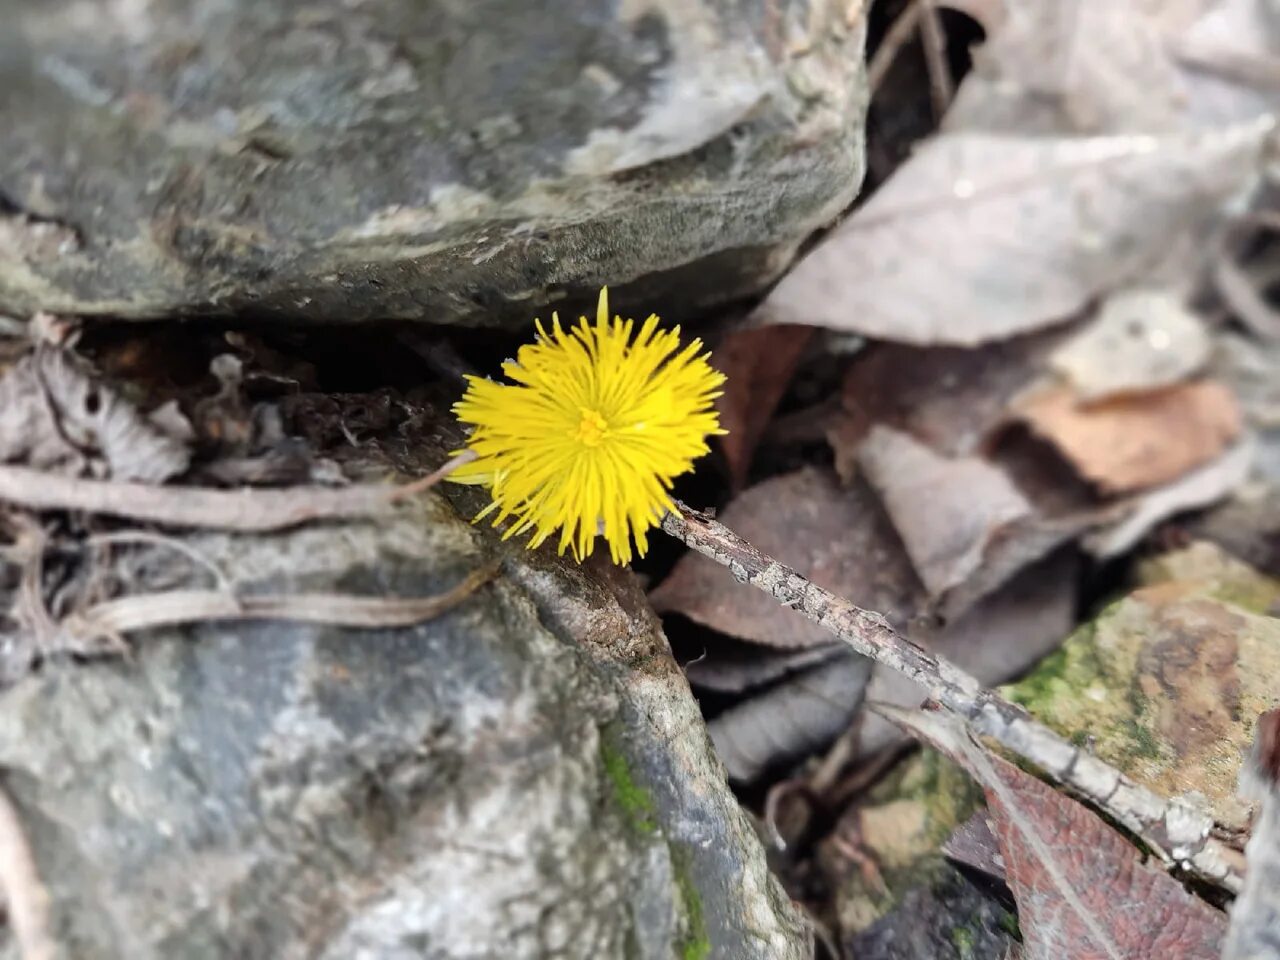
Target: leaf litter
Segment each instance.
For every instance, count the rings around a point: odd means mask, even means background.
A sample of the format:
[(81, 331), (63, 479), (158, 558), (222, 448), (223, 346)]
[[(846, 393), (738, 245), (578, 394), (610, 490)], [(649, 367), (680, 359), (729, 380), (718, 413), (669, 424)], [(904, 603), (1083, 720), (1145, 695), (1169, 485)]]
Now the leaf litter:
[[(765, 479), (730, 496), (721, 518), (751, 543), (843, 597), (882, 612), (910, 638), (991, 684), (1030, 670), (1079, 625), (1078, 598), (1093, 608), (1133, 587), (1145, 602), (1175, 588), (1143, 583), (1134, 559), (1184, 544), (1194, 529), (1275, 570), (1275, 492), (1280, 489), (1280, 364), (1268, 354), (1280, 265), (1271, 236), (1276, 198), (1269, 168), (1280, 98), (1280, 23), (1269, 6), (1249, 0), (1154, 0), (1138, 4), (1032, 0), (1024, 4), (948, 4), (980, 20), (988, 34), (937, 134), (916, 144), (901, 165), (789, 272), (753, 315), (762, 324), (811, 325), (866, 340), (845, 363), (842, 390), (811, 410), (827, 437), (836, 475), (794, 463), (814, 460), (810, 432), (751, 468)], [(851, 720), (826, 757), (812, 758), (822, 738), (805, 741), (804, 708), (774, 713), (796, 679), (833, 666), (823, 634), (701, 557), (685, 556), (652, 594), (658, 608), (713, 630), (705, 659), (689, 668), (690, 682), (716, 696), (712, 722), (735, 727), (730, 773), (750, 784), (791, 768), (805, 785), (830, 783), (829, 769), (851, 769), (903, 741), (903, 731), (855, 703), (921, 704), (924, 691), (881, 663), (843, 693)], [(1217, 597), (1176, 600), (1169, 594), (1153, 652), (1126, 664), (1103, 699), (1165, 700), (1152, 717), (1130, 717), (1128, 751), (1103, 750), (1123, 773), (1143, 774), (1144, 729), (1196, 739), (1177, 724), (1219, 731), (1218, 754), (1175, 753), (1182, 777), (1138, 776), (1168, 813), (1157, 850), (1183, 849), (1177, 810), (1214, 809), (1214, 834), (1243, 844), (1247, 808), (1229, 798), (1246, 728), (1271, 701), (1251, 684), (1280, 683), (1266, 653), (1274, 608), (1244, 610), (1248, 667), (1225, 658)], [(1089, 847), (1092, 871), (1133, 883), (1115, 905), (1088, 900), (1089, 916), (1019, 909), (1025, 956), (1217, 956), (1222, 915), (1202, 906), (1118, 833), (1092, 847), (1099, 824), (1070, 813), (1048, 837)], [(892, 6), (892, 57), (927, 57), (927, 36), (913, 55), (908, 38), (924, 31), (923, 5)], [(1108, 711), (1079, 702), (1062, 730), (1088, 751)], [(792, 393), (839, 354), (830, 340), (813, 342), (792, 376)], [(1174, 932), (1163, 942), (1158, 922), (1122, 929), (1144, 896)], [(778, 409), (766, 374), (760, 376), (766, 410)], [(1229, 734), (1217, 721), (1222, 708), (1239, 715)], [(1194, 653), (1197, 630), (1216, 655)], [(874, 871), (859, 853), (847, 869)], [(904, 71), (883, 72), (880, 83), (898, 82)], [(1220, 854), (1237, 867), (1240, 853), (1221, 847)]]
[[(0, 615), (0, 685), (17, 681), (44, 657), (69, 653), (88, 657), (127, 652), (126, 636), (159, 625), (219, 619), (281, 619), (372, 627), (419, 623), (457, 605), (496, 573), (487, 566), (439, 597), (412, 598), (322, 594), (241, 597), (223, 573), (209, 570), (179, 535), (158, 532), (151, 525), (264, 533), (315, 520), (374, 516), (436, 483), (460, 458), (420, 480), (398, 486), (384, 483), (348, 484), (340, 470), (285, 433), (275, 405), (245, 403), (240, 360), (226, 354), (213, 358), (212, 370), (220, 386), (214, 396), (189, 400), (190, 418), (174, 398), (144, 413), (127, 391), (101, 374), (76, 349), (76, 326), (43, 314), (30, 323), (30, 342), (12, 351), (0, 377), (0, 503), (0, 587), (7, 603)], [(119, 564), (139, 551), (158, 551), (195, 561), (186, 572), (170, 590), (135, 592)], [(216, 479), (237, 489), (189, 485), (192, 480)], [(254, 489), (245, 482), (291, 484), (285, 489)], [(110, 518), (149, 526), (116, 526)], [(322, 477), (338, 486), (311, 485)], [(203, 585), (213, 572), (213, 588)]]
[[(947, 4), (979, 19), (988, 33), (937, 134), (920, 145), (898, 171), (781, 282), (748, 326), (727, 336), (716, 359), (733, 373), (720, 412), (732, 429), (722, 446), (732, 492), (722, 518), (752, 543), (838, 595), (882, 614), (913, 641), (990, 686), (1027, 671), (1075, 626), (1083, 563), (1076, 546), (1125, 561), (1168, 518), (1233, 494), (1232, 513), (1210, 513), (1201, 526), (1238, 550), (1267, 556), (1264, 506), (1275, 490), (1274, 369), (1249, 337), (1232, 346), (1221, 324), (1236, 319), (1256, 335), (1272, 321), (1266, 245), (1248, 241), (1223, 254), (1219, 233), (1259, 198), (1276, 106), (1274, 14), (1249, 0), (1153, 0), (1147, 4), (969, 1)], [(245, 529), (379, 510), (417, 489), (347, 482), (343, 470), (296, 441), (318, 429), (354, 447), (357, 435), (335, 396), (315, 394), (316, 370), (254, 335), (235, 334), (212, 370), (217, 390), (196, 403), (142, 410), (66, 352), (44, 348), (11, 362), (1, 386), (0, 469), (0, 497), (19, 507), (6, 528), (10, 551), (0, 585), (31, 600), (23, 614), (64, 625), (93, 612), (100, 633), (162, 619), (174, 610), (77, 584), (53, 597), (37, 566), (65, 534), (24, 521), (53, 511), (176, 527), (243, 523)], [(826, 767), (802, 782), (816, 785), (904, 740), (902, 729), (859, 707), (865, 699), (915, 708), (925, 691), (896, 670), (851, 654), (807, 618), (744, 586), (724, 567), (690, 554), (651, 592), (655, 607), (701, 627), (705, 650), (685, 667), (697, 689), (723, 699), (709, 726), (733, 777), (747, 785), (789, 765)], [(1025, 956), (1195, 955), (1221, 937), (1221, 922), (1075, 802), (979, 750), (995, 839), (1018, 854), (1012, 872)], [(1217, 723), (1231, 664), (1215, 656), (1157, 657), (1127, 679), (1162, 691), (1166, 728), (1187, 711)], [(847, 367), (826, 428), (834, 471), (815, 451), (759, 446), (780, 406), (791, 410), (822, 364)], [(934, 101), (950, 100), (933, 4), (916, 3)], [(271, 615), (207, 589), (189, 595), (213, 616)], [(106, 521), (110, 529), (75, 529), (75, 538), (168, 535)], [(1167, 630), (1190, 634), (1203, 627), (1166, 596)], [(238, 509), (221, 489), (179, 485), (194, 481), (221, 486), (280, 485), (284, 490), (246, 490)], [(1127, 882), (1130, 896), (1097, 902), (1102, 877)], [(1203, 295), (1202, 268), (1216, 264), (1218, 305)], [(1214, 792), (1222, 820), (1239, 827), (1244, 812)], [(375, 420), (393, 400), (362, 398)], [(1075, 903), (1061, 881), (1090, 883)], [(1239, 764), (1223, 754), (1215, 772), (1230, 776)], [(845, 752), (812, 759), (834, 737)], [(872, 876), (877, 865), (863, 856), (851, 866)], [(1159, 537), (1182, 536), (1183, 522), (1165, 526)], [(1161, 917), (1180, 940), (1159, 940)], [(1255, 606), (1245, 618), (1255, 626), (1268, 616)], [(855, 802), (840, 819), (862, 821)], [(1120, 921), (1147, 908), (1130, 931)], [(1071, 732), (1089, 744), (1089, 725)]]
[(1059, 960), (1064, 957), (1116, 960), (1209, 960), (1218, 956), (1226, 926), (1224, 915), (1192, 894), (1160, 868), (1145, 862), (1132, 844), (1090, 810), (981, 746), (958, 724), (939, 715), (885, 707), (886, 715), (963, 766), (985, 790), (989, 815), (1004, 863), (1004, 877), (1017, 900), (1025, 960)]

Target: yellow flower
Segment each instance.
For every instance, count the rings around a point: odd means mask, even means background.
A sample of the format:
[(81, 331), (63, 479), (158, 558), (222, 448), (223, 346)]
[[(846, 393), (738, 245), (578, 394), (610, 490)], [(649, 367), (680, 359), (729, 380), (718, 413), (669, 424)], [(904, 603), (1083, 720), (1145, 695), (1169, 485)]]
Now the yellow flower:
[(695, 459), (708, 452), (707, 435), (723, 433), (712, 405), (725, 378), (710, 366), (697, 338), (680, 350), (678, 329), (659, 331), (657, 315), (648, 316), (633, 339), (634, 320), (615, 317), (610, 322), (606, 287), (601, 292), (594, 326), (584, 317), (567, 333), (554, 313), (550, 336), (537, 320), (537, 340), (519, 350), (517, 360), (501, 367), (513, 385), (470, 376), (466, 393), (453, 409), (461, 422), (475, 426), (466, 445), (477, 457), (450, 475), (455, 482), (488, 484), (493, 501), (477, 519), (495, 510), (494, 526), (513, 518), (504, 538), (533, 530), (528, 546), (535, 548), (559, 529), (559, 553), (571, 548), (579, 562), (591, 554), (598, 531), (604, 534), (614, 563), (630, 562), (633, 537), (640, 557), (647, 551), (647, 532), (673, 504), (669, 494), (673, 478), (691, 469)]

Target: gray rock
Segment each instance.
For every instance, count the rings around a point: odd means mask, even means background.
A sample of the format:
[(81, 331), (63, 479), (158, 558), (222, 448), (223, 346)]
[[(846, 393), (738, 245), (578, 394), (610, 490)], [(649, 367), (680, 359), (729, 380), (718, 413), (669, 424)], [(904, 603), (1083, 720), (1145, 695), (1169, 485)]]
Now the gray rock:
[(784, 270), (801, 240), (849, 204), (862, 178), (866, 89), (861, 60), (864, 26), (858, 5), (844, 0), (362, 0), (208, 0), (0, 0), (0, 313), (37, 310), (141, 318), (183, 313), (244, 314), (341, 321), (389, 318), (466, 323), (526, 323), (537, 308), (566, 299), (575, 306), (605, 282), (659, 310), (685, 311), (760, 290)]
[[(812, 955), (803, 923), (766, 868), (757, 839), (726, 785), (690, 692), (633, 577), (601, 563), (582, 568), (505, 543), (465, 521), (443, 497), (432, 495), (388, 520), (309, 528), (274, 536), (199, 535), (186, 542), (231, 575), (241, 591), (327, 590), (424, 595), (442, 591), (495, 554), (504, 557), (502, 577), (444, 616), (413, 629), (355, 631), (294, 623), (206, 624), (142, 635), (131, 660), (54, 661), (0, 695), (0, 779), (16, 802), (53, 898), (55, 935), (74, 960), (293, 960), (489, 959), (798, 960)], [(131, 563), (129, 577), (145, 585), (174, 584), (181, 555), (145, 551)]]

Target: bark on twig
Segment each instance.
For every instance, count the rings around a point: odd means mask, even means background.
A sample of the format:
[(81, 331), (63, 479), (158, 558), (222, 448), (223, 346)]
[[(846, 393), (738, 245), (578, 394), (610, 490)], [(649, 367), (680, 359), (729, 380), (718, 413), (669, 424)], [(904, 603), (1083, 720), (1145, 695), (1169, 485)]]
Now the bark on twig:
[(64, 619), (58, 627), (81, 642), (104, 636), (115, 636), (142, 629), (186, 623), (219, 620), (282, 620), (361, 628), (377, 628), (415, 625), (431, 619), (456, 606), (497, 574), (498, 565), (491, 563), (467, 575), (458, 585), (441, 594), (424, 598), (376, 597), (331, 593), (308, 593), (240, 597), (221, 590), (181, 590), (112, 599), (94, 605)]
[(399, 487), (382, 484), (360, 484), (342, 488), (296, 487), (281, 489), (246, 488), (230, 490), (184, 486), (169, 486), (67, 477), (19, 466), (0, 465), (0, 501), (32, 510), (67, 510), (103, 514), (172, 526), (247, 532), (265, 532), (289, 528), (312, 520), (343, 519), (373, 515), (386, 510), (396, 502), (432, 487), (453, 470), (475, 457), (468, 450), (429, 475)]
[(58, 954), (57, 946), (49, 932), (49, 895), (38, 875), (35, 861), (14, 805), (5, 792), (0, 789), (0, 900), (6, 909), (8, 922), (22, 960), (53, 960)]
[(923, 9), (920, 24), (921, 37), (925, 55), (926, 67), (929, 78), (931, 100), (936, 120), (941, 121), (954, 98), (955, 87), (947, 57), (947, 41), (935, 0), (919, 0)]
[(1165, 860), (1229, 890), (1239, 891), (1242, 879), (1230, 852), (1210, 834), (1214, 823), (1208, 815), (1183, 803), (1169, 802), (1034, 720), (1026, 711), (983, 686), (971, 675), (898, 634), (882, 615), (861, 608), (823, 588), (766, 555), (717, 522), (677, 502), (678, 512), (668, 513), (662, 521), (664, 531), (727, 568), (738, 581), (756, 587), (826, 629), (857, 652), (918, 682), (932, 700), (962, 719), (973, 732), (990, 737), (1011, 752), (1036, 764), (1056, 781), (1068, 785), (1133, 832)]
[(894, 60), (904, 45), (908, 42), (919, 26), (923, 10), (921, 0), (912, 0), (889, 28), (876, 51), (871, 57), (868, 68), (868, 86), (873, 96), (879, 90)]

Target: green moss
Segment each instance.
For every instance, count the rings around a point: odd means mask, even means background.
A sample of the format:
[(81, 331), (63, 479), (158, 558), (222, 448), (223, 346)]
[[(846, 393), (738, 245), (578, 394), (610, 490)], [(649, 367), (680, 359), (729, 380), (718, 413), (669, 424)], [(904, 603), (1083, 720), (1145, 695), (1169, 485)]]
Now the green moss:
[(972, 960), (975, 951), (976, 939), (972, 931), (965, 927), (956, 927), (951, 930), (951, 942), (961, 960)]
[(1018, 917), (1016, 913), (1012, 911), (1007, 911), (1002, 914), (999, 922), (1001, 927), (1011, 936), (1021, 941), (1022, 937)]
[[(1101, 680), (1106, 681), (1107, 672), (1098, 654), (1096, 643), (1096, 625), (1090, 622), (1073, 633), (1060, 648), (1042, 661), (1033, 672), (1015, 684), (1002, 688), (1010, 699), (1038, 715), (1047, 707), (1064, 702), (1074, 702), (1079, 698), (1080, 692)], [(1114, 609), (1114, 605), (1102, 614), (1100, 619)]]
[(1136, 720), (1128, 720), (1123, 723), (1125, 741), (1130, 745), (1129, 754), (1134, 758), (1157, 760), (1161, 758), (1163, 754), (1160, 742), (1148, 727)]
[(613, 799), (632, 827), (640, 833), (651, 834), (658, 828), (654, 820), (655, 804), (649, 791), (637, 784), (632, 775), (629, 762), (607, 730), (601, 740), (601, 752), (602, 762), (611, 787)]
[(689, 854), (684, 848), (672, 845), (670, 849), (675, 876), (681, 897), (684, 919), (684, 931), (679, 941), (680, 960), (706, 960), (710, 953), (711, 946), (706, 929), (701, 896), (693, 880)]

